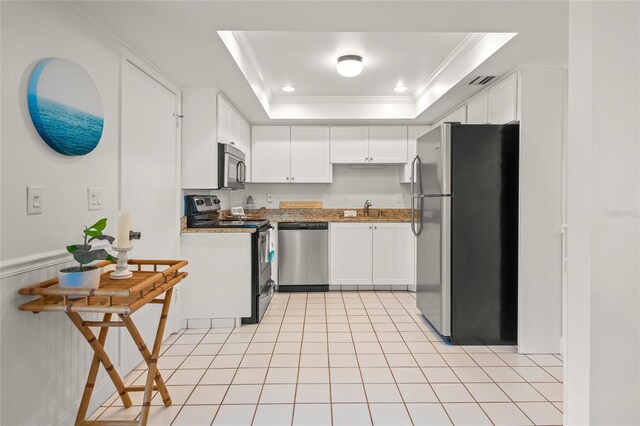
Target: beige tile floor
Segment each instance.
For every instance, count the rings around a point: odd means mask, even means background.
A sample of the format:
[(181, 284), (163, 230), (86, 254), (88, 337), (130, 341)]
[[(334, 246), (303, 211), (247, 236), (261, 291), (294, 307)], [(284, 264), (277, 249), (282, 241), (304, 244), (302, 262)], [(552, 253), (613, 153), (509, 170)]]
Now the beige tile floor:
[[(165, 408), (157, 396), (153, 399), (149, 425), (197, 426), (202, 425), (468, 425), (558, 425), (562, 423), (562, 359), (558, 354), (520, 356), (512, 346), (450, 346), (441, 341), (415, 308), (415, 294), (407, 292), (345, 292), (276, 294), (261, 324), (229, 329), (188, 329), (171, 336), (165, 343), (159, 364), (173, 400), (173, 406)], [(100, 420), (133, 419), (138, 415), (141, 396), (134, 394), (134, 408), (124, 409), (114, 394), (92, 417)], [(143, 366), (126, 376), (127, 383), (143, 384), (145, 377)]]

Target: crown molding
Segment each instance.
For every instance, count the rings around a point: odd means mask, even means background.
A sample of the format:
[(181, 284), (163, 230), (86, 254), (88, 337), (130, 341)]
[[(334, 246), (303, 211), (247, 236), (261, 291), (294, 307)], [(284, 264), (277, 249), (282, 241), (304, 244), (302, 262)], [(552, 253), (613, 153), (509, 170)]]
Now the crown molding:
[(415, 100), (413, 96), (328, 96), (288, 96), (275, 96), (272, 100), (271, 104), (356, 104), (415, 104)]
[(273, 94), (270, 89), (264, 78), (264, 74), (247, 37), (242, 31), (216, 31), (250, 85), (264, 109), (269, 115), (270, 104)]
[(468, 33), (445, 59), (421, 84), (412, 95), (392, 96), (310, 96), (276, 95), (272, 92), (247, 35), (242, 31), (217, 31), (219, 35), (251, 87), (270, 119), (337, 119), (341, 118), (374, 119), (394, 118), (399, 119), (414, 119), (468, 75), (483, 62), (514, 37), (518, 33)]
[(487, 33), (470, 33), (462, 40), (429, 77), (427, 77), (415, 91), (413, 95), (414, 99), (418, 99), (421, 97), (438, 83), (438, 79), (449, 70), (474, 48), (478, 43)]

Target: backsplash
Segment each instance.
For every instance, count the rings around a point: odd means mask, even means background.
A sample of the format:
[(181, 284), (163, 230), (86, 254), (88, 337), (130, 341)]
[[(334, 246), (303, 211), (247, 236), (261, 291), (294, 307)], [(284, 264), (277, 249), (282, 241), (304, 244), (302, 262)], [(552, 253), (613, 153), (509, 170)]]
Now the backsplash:
[[(244, 190), (227, 191), (217, 190), (211, 192), (220, 198), (223, 210), (235, 206), (244, 206), (247, 196), (252, 194), (257, 207), (278, 208), (280, 201), (292, 200), (297, 201), (308, 201), (317, 200), (322, 201), (325, 208), (361, 208), (367, 199), (371, 201), (373, 208), (410, 208), (410, 185), (400, 183), (401, 176), (404, 171), (404, 166), (390, 165), (374, 168), (359, 168), (346, 165), (334, 165), (333, 172), (333, 183), (326, 184), (248, 183)], [(267, 194), (272, 194), (273, 202), (267, 202)]]

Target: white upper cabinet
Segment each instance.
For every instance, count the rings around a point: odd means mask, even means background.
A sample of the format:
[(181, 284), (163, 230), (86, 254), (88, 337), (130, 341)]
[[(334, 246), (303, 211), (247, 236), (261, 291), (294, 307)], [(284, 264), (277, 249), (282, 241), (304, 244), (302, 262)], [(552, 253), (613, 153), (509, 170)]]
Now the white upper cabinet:
[(369, 128), (365, 126), (332, 126), (330, 137), (331, 163), (364, 163), (368, 162), (369, 155)]
[(403, 286), (413, 285), (414, 281), (414, 238), (409, 223), (373, 223), (373, 285), (380, 285)]
[(467, 124), (484, 124), (488, 123), (488, 97), (486, 91), (483, 92), (469, 100), (467, 103)]
[(462, 124), (467, 124), (467, 113), (466, 104), (462, 105), (448, 114), (444, 117), (443, 122), (458, 122)]
[(503, 124), (518, 120), (518, 113), (517, 109), (518, 99), (518, 73), (514, 73), (509, 76), (488, 89), (488, 122), (494, 124)]
[(429, 131), (431, 130), (432, 126), (428, 125), (418, 125), (414, 126), (408, 126), (407, 133), (408, 137), (407, 146), (408, 155), (407, 162), (405, 166), (403, 175), (401, 183), (411, 183), (411, 168), (413, 160), (416, 154), (417, 148), (417, 139), (418, 139)]
[(182, 140), (181, 153), (182, 171), (181, 188), (213, 189), (218, 187), (217, 133), (216, 120), (216, 112), (217, 108), (215, 91), (204, 91), (184, 90), (182, 94)]
[(258, 125), (252, 127), (252, 182), (271, 183), (332, 183), (332, 166), (330, 162), (330, 132), (328, 126), (280, 126)]
[(331, 126), (331, 162), (346, 164), (369, 164), (373, 163), (384, 164), (402, 164), (407, 162), (407, 126)]
[(247, 173), (246, 182), (251, 182), (251, 150), (250, 127), (249, 123), (231, 106), (225, 98), (218, 94), (217, 97), (217, 114), (218, 142), (230, 144), (239, 149), (245, 154), (245, 163), (247, 167)]
[(371, 126), (369, 129), (369, 163), (376, 163), (389, 164), (398, 163), (407, 163), (407, 126)]
[(290, 178), (290, 126), (259, 126), (252, 126), (252, 182), (281, 183), (289, 182)]
[(332, 167), (330, 159), (330, 128), (327, 126), (291, 126), (291, 132), (290, 155), (290, 174), (291, 182), (298, 183), (328, 183), (332, 182)]
[[(237, 111), (218, 93), (214, 90), (184, 90), (182, 98), (182, 112), (184, 116), (182, 123), (182, 188), (205, 189), (218, 189), (218, 143), (231, 143), (245, 153), (245, 162), (249, 168), (251, 155), (250, 144), (250, 126), (241, 114)], [(246, 181), (250, 181), (249, 173)]]

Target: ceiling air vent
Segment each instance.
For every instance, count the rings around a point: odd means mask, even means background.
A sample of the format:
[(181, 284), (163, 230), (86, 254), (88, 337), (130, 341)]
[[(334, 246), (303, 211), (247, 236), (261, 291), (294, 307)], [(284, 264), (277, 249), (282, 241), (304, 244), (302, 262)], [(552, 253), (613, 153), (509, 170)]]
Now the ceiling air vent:
[(467, 84), (472, 85), (485, 85), (492, 81), (497, 77), (495, 76), (478, 76), (474, 78)]

